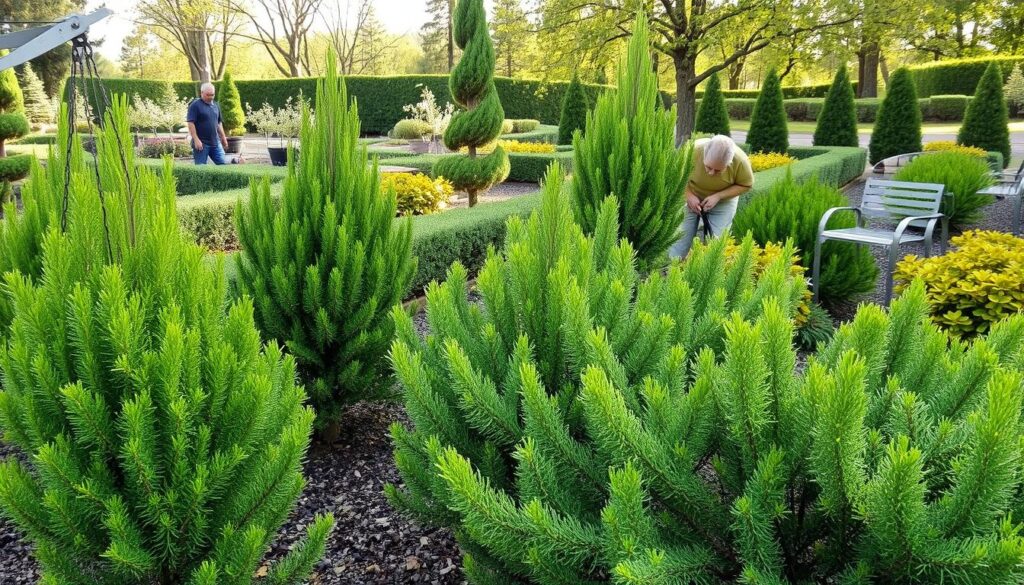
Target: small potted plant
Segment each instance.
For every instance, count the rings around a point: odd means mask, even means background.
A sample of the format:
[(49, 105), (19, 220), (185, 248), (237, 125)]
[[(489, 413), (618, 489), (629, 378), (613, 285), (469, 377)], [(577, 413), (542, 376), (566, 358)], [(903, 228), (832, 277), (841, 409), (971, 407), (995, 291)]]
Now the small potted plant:
[(242, 142), (245, 131), (246, 117), (242, 107), (238, 90), (230, 74), (226, 71), (220, 84), (220, 103), (224, 129), (227, 135), (228, 146), (225, 152), (236, 154), (241, 152)]
[[(301, 125), (301, 109), (302, 99), (296, 100), (289, 97), (282, 108), (276, 110), (265, 102), (258, 110), (254, 110), (246, 103), (247, 116), (257, 131), (265, 136), (267, 143), (267, 151), (273, 166), (285, 166), (287, 162), (287, 149), (298, 135)], [(270, 136), (278, 137), (277, 146), (270, 146)], [(295, 156), (299, 155), (296, 150)]]

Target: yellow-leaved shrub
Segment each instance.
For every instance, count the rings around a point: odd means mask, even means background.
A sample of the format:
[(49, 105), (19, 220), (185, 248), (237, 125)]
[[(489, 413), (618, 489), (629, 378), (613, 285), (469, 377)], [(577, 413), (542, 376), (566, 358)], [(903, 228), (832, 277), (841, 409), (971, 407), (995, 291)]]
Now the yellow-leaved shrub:
[(987, 332), (992, 324), (1024, 309), (1024, 239), (1000, 232), (973, 230), (951, 239), (954, 249), (945, 255), (929, 258), (910, 256), (898, 264), (895, 276), (897, 282), (896, 291), (901, 292), (913, 279), (921, 278), (925, 283), (933, 321), (955, 337), (968, 338)]
[(771, 152), (757, 152), (759, 153), (750, 154), (749, 157), (753, 172), (757, 172), (791, 164), (797, 161), (797, 159), (787, 154)]
[(381, 178), (381, 186), (383, 191), (390, 189), (395, 190), (397, 201), (397, 211), (399, 215), (418, 215), (434, 213), (445, 208), (454, 191), (452, 184), (442, 177), (434, 179), (424, 174), (400, 173), (384, 173)]
[[(556, 152), (556, 145), (548, 143), (538, 142), (529, 142), (513, 140), (499, 140), (495, 142), (478, 148), (477, 153), (489, 153), (493, 151), (496, 145), (500, 145), (504, 149), (506, 153), (524, 153), (547, 154)], [(462, 148), (459, 152), (468, 152), (467, 148)]]
[(984, 158), (988, 155), (985, 150), (977, 147), (961, 145), (952, 140), (939, 140), (926, 143), (922, 149), (926, 152), (930, 152), (951, 151)]

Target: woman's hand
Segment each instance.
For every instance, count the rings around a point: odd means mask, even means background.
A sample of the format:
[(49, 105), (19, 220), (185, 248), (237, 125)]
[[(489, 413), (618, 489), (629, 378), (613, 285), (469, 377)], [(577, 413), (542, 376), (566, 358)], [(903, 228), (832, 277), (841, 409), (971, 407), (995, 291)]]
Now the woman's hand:
[(687, 208), (693, 213), (699, 213), (701, 208), (701, 200), (695, 195), (691, 193), (687, 192), (686, 194)]
[(713, 209), (721, 200), (721, 196), (717, 193), (715, 193), (707, 197), (700, 202), (701, 208), (705, 211), (709, 211)]

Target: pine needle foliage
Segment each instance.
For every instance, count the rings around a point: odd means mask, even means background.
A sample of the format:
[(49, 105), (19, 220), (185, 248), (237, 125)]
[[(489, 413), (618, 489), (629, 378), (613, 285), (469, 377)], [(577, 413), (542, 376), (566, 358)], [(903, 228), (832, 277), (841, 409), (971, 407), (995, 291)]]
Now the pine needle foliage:
[(359, 145), (360, 126), (356, 104), (352, 104), (331, 56), (326, 77), (318, 82), (315, 120), (304, 110), (301, 133), (302, 157), (290, 162), (279, 203), (272, 195), (268, 180), (253, 185), (248, 206), (239, 202), (236, 214), (243, 252), (239, 257), (239, 278), (243, 291), (253, 298), (257, 322), (265, 339), (281, 339), (295, 357), (317, 413), (318, 428), (334, 435), (342, 407), (360, 399), (377, 397), (387, 390), (381, 380), (388, 368), (382, 362), (394, 335), (389, 310), (406, 296), (416, 264), (411, 255), (411, 222), (394, 223), (397, 202), (394, 193), (381, 191), (379, 170)]
[(52, 122), (54, 117), (53, 104), (45, 92), (45, 87), (42, 81), (34, 71), (30, 63), (24, 63), (21, 78), (22, 83), (25, 113), (28, 120), (34, 124), (44, 124)]
[(464, 190), (468, 193), (470, 207), (476, 206), (478, 194), (505, 180), (511, 170), (507, 154), (499, 145), (488, 155), (478, 156), (477, 149), (493, 142), (502, 132), (504, 111), (494, 83), (495, 53), (487, 23), (483, 0), (459, 0), (455, 8), (453, 27), (455, 44), (463, 51), (460, 60), (451, 73), (449, 81), (450, 92), (456, 103), (464, 109), (455, 113), (444, 134), (444, 145), (452, 151), (468, 148), (468, 156), (442, 158), (434, 165), (433, 174), (448, 179), (457, 190)]
[(921, 114), (915, 86), (909, 70), (900, 67), (890, 76), (886, 94), (879, 108), (869, 144), (870, 163), (874, 164), (886, 158), (902, 154), (922, 151), (921, 126)]
[[(9, 460), (0, 465), (0, 509), (33, 542), (45, 585), (250, 583), (262, 557), (304, 486), (301, 467), (310, 439), (314, 415), (296, 381), (294, 361), (275, 344), (261, 344), (249, 300), (228, 301), (224, 272), (204, 266), (202, 249), (180, 236), (175, 209), (175, 188), (169, 163), (160, 176), (133, 164), (126, 100), (117, 99), (97, 140), (103, 195), (97, 193), (92, 169), (74, 171), (65, 232), (55, 224), (43, 236), (40, 276), (34, 280), (14, 270), (4, 275), (4, 290), (13, 307), (13, 322), (0, 350), (0, 423), (5, 439), (24, 450), (32, 464)], [(311, 523), (307, 541), (269, 571), (267, 583), (302, 583), (321, 554), (334, 520), (326, 515)]]
[(755, 153), (787, 153), (789, 148), (787, 119), (784, 104), (781, 83), (775, 70), (771, 69), (767, 74), (757, 98), (751, 116), (750, 127), (746, 137), (750, 152)]
[(854, 91), (850, 82), (845, 64), (840, 67), (826, 96), (821, 112), (818, 116), (813, 141), (814, 146), (841, 146), (858, 147), (859, 143)]
[(566, 91), (563, 101), (559, 123), (559, 137), (558, 144), (567, 145), (572, 144), (574, 133), (578, 130), (582, 132), (585, 128), (587, 114), (589, 107), (587, 95), (577, 75), (574, 75), (573, 79)]
[(964, 115), (963, 123), (958, 134), (957, 141), (960, 145), (979, 147), (986, 151), (1002, 152), (1004, 161), (1009, 161), (1011, 154), (1008, 120), (1008, 109), (1003, 90), (1002, 70), (997, 63), (993, 62), (988, 67), (980, 80), (973, 99), (969, 102)]
[(602, 208), (594, 235), (587, 238), (572, 220), (556, 168), (546, 179), (540, 210), (527, 220), (511, 219), (503, 254), (492, 252), (478, 279), (481, 305), (469, 303), (465, 269), (455, 264), (446, 283), (432, 285), (426, 302), (430, 333), (421, 340), (406, 313), (394, 311), (399, 334), (390, 354), (413, 426), (391, 428), (404, 487), (387, 486), (392, 502), (427, 522), (453, 528), (465, 553), (465, 573), (472, 583), (861, 583), (1019, 583), (1024, 576), (1024, 537), (1014, 519), (1023, 508), (1021, 403), (1024, 392), (1024, 315), (1003, 322), (974, 344), (952, 342), (929, 321), (924, 287), (918, 281), (888, 311), (867, 304), (801, 369), (793, 346), (793, 293), (802, 294), (803, 284), (786, 280), (789, 256), (756, 281), (750, 280), (750, 238), (738, 263), (723, 265), (721, 240), (699, 248), (688, 262), (640, 280), (633, 266), (629, 241), (615, 242), (617, 202), (610, 198)]
[(694, 132), (715, 135), (730, 135), (730, 131), (728, 114), (721, 88), (721, 84), (717, 72), (710, 77), (702, 98), (696, 117)]
[(607, 197), (614, 194), (619, 205), (618, 216), (619, 235), (630, 241), (642, 269), (646, 270), (659, 261), (678, 236), (684, 213), (684, 192), (691, 168), (692, 143), (676, 149), (674, 141), (675, 111), (663, 109), (651, 62), (647, 23), (641, 12), (636, 18), (626, 60), (618, 65), (617, 90), (607, 92), (598, 98), (595, 108), (587, 116), (585, 133), (573, 139), (574, 158), (572, 190), (575, 216), (586, 234), (596, 233), (599, 216)]
[[(790, 277), (793, 249), (788, 247), (755, 279), (754, 242), (748, 237), (729, 261), (726, 238), (696, 248), (686, 263), (640, 278), (630, 241), (618, 238), (618, 202), (611, 196), (602, 204), (594, 234), (588, 237), (574, 220), (559, 168), (551, 169), (543, 186), (541, 208), (528, 219), (511, 218), (502, 254), (492, 250), (476, 281), (482, 304), (469, 303), (466, 270), (456, 263), (443, 284), (433, 284), (427, 291), (428, 336), (421, 340), (405, 312), (394, 310), (398, 336), (390, 354), (413, 426), (396, 425), (391, 428), (404, 487), (388, 486), (391, 502), (425, 521), (454, 528), (467, 555), (466, 570), (475, 582), (591, 583), (608, 577), (612, 568), (643, 584), (654, 574), (669, 579), (702, 574), (716, 556), (708, 547), (684, 544), (657, 551), (666, 524), (650, 514), (652, 502), (646, 490), (658, 485), (658, 506), (668, 506), (676, 519), (707, 537), (728, 532), (731, 521), (727, 506), (690, 468), (715, 448), (715, 386), (725, 374), (715, 363), (737, 318), (758, 316), (769, 306), (788, 348), (795, 311), (806, 289), (802, 280)], [(760, 412), (764, 408), (738, 394), (732, 399)], [(752, 375), (737, 369), (737, 394)], [(687, 394), (688, 380), (699, 373), (704, 379)], [(734, 427), (742, 433), (745, 423), (737, 418)]]

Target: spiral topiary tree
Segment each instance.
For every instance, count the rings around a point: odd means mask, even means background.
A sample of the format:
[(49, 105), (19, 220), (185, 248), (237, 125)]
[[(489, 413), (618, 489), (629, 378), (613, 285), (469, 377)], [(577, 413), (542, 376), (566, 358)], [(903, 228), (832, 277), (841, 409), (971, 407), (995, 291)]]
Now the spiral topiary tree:
[(751, 115), (750, 128), (747, 135), (747, 142), (751, 153), (764, 152), (786, 153), (788, 149), (788, 128), (781, 87), (781, 83), (774, 69), (768, 72), (755, 104)]
[(853, 89), (848, 76), (845, 64), (840, 67), (835, 76), (833, 83), (829, 90), (818, 118), (813, 140), (814, 146), (846, 146), (855, 147), (859, 145), (859, 141), (857, 133), (857, 123)]
[(705, 133), (715, 135), (719, 134), (729, 136), (730, 132), (728, 114), (718, 75), (714, 73), (710, 78), (703, 94), (697, 114), (694, 130), (695, 133)]
[(1004, 162), (1009, 161), (1011, 152), (1008, 124), (1008, 110), (1003, 90), (1002, 72), (998, 64), (994, 62), (989, 65), (978, 84), (974, 98), (968, 104), (957, 140), (959, 144), (978, 147), (986, 151), (1002, 152)]
[(874, 164), (888, 157), (901, 154), (922, 151), (921, 127), (921, 114), (915, 87), (909, 71), (904, 68), (899, 68), (890, 77), (886, 95), (879, 108), (869, 144), (870, 163)]
[(457, 190), (464, 190), (468, 194), (470, 207), (477, 205), (479, 193), (505, 180), (510, 172), (509, 159), (503, 148), (499, 146), (486, 156), (478, 156), (477, 149), (494, 141), (501, 133), (505, 114), (493, 81), (495, 57), (482, 0), (459, 0), (454, 17), (454, 41), (463, 50), (461, 59), (451, 73), (449, 83), (451, 95), (457, 104), (465, 108), (454, 115), (444, 134), (444, 143), (450, 150), (468, 149), (467, 156), (444, 157), (433, 166), (433, 175), (447, 178)]
[(223, 124), (226, 133), (230, 136), (239, 136), (244, 135), (246, 119), (237, 87), (232, 78), (229, 72), (225, 72), (220, 85), (219, 103), (221, 107)]
[(566, 92), (563, 101), (559, 125), (559, 144), (563, 145), (572, 144), (574, 131), (578, 130), (585, 130), (587, 113), (589, 109), (589, 105), (586, 93), (577, 75), (575, 75)]

